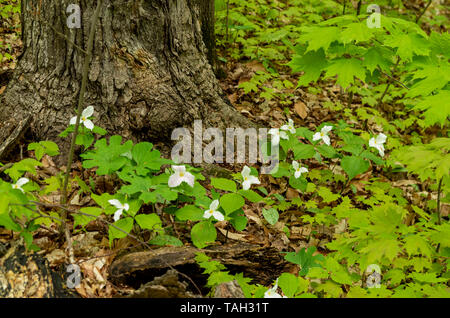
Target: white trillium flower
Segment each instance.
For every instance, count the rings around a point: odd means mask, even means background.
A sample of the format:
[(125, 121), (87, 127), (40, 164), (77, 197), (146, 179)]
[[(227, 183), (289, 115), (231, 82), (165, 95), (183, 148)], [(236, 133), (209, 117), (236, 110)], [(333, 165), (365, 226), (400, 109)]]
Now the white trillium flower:
[(282, 130), (286, 130), (293, 134), (297, 133), (296, 132), (296, 129), (295, 129), (293, 120), (291, 119), (289, 119), (288, 122), (288, 124), (282, 126), (281, 129)]
[(300, 177), (302, 173), (307, 173), (308, 171), (308, 169), (304, 167), (300, 167), (299, 163), (297, 161), (293, 161), (292, 164), (293, 167), (295, 171), (294, 176), (295, 178), (299, 178)]
[(281, 130), (277, 128), (273, 128), (268, 131), (269, 132), (267, 133), (272, 135), (271, 141), (272, 145), (278, 145), (280, 141), (280, 139), (289, 139), (288, 135), (283, 131), (279, 131)]
[(258, 178), (254, 176), (250, 175), (251, 170), (250, 169), (248, 166), (244, 166), (243, 170), (242, 170), (241, 174), (243, 178), (243, 182), (242, 185), (244, 190), (246, 190), (250, 189), (251, 185), (254, 184), (260, 184), (260, 182)]
[(313, 141), (316, 141), (322, 139), (325, 144), (329, 146), (330, 144), (330, 139), (328, 135), (328, 134), (332, 129), (334, 127), (330, 126), (324, 126), (321, 130), (320, 132), (315, 133), (313, 137)]
[[(93, 115), (94, 111), (94, 107), (92, 106), (88, 106), (88, 107), (84, 109), (81, 115), (80, 124), (84, 124), (85, 127), (90, 130), (93, 130), (94, 126), (94, 123), (88, 118), (91, 117)], [(74, 125), (76, 124), (77, 116), (73, 117), (72, 117), (70, 121), (70, 125)]]
[(277, 279), (274, 286), (268, 290), (264, 293), (264, 298), (288, 298), (285, 296), (281, 296), (281, 295), (277, 293), (278, 285), (278, 279)]
[(13, 183), (12, 187), (13, 189), (17, 189), (23, 192), (24, 194), (24, 189), (23, 191), (22, 186), (29, 182), (29, 179), (24, 177), (19, 179), (18, 180), (14, 185)]
[(179, 186), (182, 182), (185, 182), (192, 187), (194, 187), (194, 182), (195, 178), (191, 173), (187, 172), (185, 167), (184, 165), (180, 166), (172, 165), (172, 169), (174, 170), (174, 174), (173, 174), (169, 177), (168, 184), (169, 187), (175, 187)]
[(114, 221), (118, 221), (120, 218), (123, 212), (123, 210), (127, 211), (129, 210), (129, 206), (127, 203), (123, 204), (118, 200), (117, 199), (113, 199), (108, 201), (109, 203), (117, 208), (117, 210), (114, 214)]
[(209, 209), (205, 211), (203, 217), (207, 219), (209, 219), (212, 215), (216, 220), (220, 221), (223, 221), (224, 219), (224, 215), (216, 209), (219, 207), (219, 200), (214, 200), (210, 205)]
[(380, 156), (383, 157), (384, 155), (384, 149), (385, 151), (383, 144), (386, 142), (387, 136), (382, 133), (380, 133), (376, 138), (374, 137), (369, 140), (369, 146), (372, 147), (376, 148), (379, 152)]

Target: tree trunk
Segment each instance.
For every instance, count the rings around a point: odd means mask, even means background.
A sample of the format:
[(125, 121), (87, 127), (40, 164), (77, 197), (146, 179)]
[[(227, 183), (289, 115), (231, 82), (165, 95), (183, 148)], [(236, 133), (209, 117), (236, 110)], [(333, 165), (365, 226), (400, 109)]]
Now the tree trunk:
[[(214, 12), (214, 0), (135, 0), (131, 1), (108, 0), (103, 2), (99, 21), (96, 26), (93, 55), (89, 71), (87, 90), (85, 96), (85, 106), (93, 105), (95, 109), (95, 123), (113, 133), (137, 140), (169, 140), (173, 128), (190, 126), (194, 119), (201, 119), (206, 127), (249, 127), (249, 122), (237, 112), (223, 95), (208, 60), (215, 61), (213, 22)], [(84, 55), (74, 45), (86, 49), (90, 19), (95, 9), (96, 1), (78, 0), (23, 0), (22, 10), (23, 52), (9, 85), (0, 100), (0, 157), (13, 149), (14, 143), (28, 127), (33, 139), (62, 142), (58, 136), (67, 126), (71, 117), (75, 115), (76, 102), (80, 90)], [(82, 15), (81, 29), (69, 29), (65, 23), (70, 13), (66, 13), (68, 5), (76, 2), (80, 4)], [(57, 33), (66, 34), (69, 41)]]

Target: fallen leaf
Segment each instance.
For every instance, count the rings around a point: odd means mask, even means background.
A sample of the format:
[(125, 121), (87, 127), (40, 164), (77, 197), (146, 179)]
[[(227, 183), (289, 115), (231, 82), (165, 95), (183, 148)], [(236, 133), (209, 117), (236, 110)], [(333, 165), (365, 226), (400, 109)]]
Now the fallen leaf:
[(303, 119), (305, 119), (307, 117), (308, 113), (307, 106), (301, 101), (299, 101), (294, 104), (294, 108), (297, 114)]

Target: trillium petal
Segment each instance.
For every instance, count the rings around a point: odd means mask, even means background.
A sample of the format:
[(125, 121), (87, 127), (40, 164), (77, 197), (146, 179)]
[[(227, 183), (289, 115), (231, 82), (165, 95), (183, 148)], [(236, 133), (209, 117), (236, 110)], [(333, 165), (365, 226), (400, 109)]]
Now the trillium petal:
[(386, 142), (387, 136), (382, 133), (380, 133), (376, 138), (376, 140), (378, 144), (382, 144)]
[(289, 136), (285, 133), (287, 132), (281, 131), (280, 133), (280, 137), (283, 139), (289, 139)]
[(329, 136), (325, 135), (322, 137), (323, 142), (327, 145), (329, 146), (330, 144), (330, 140)]
[(129, 209), (129, 204), (127, 203), (125, 203), (123, 209), (126, 211), (130, 210)]
[(243, 182), (242, 185), (244, 190), (249, 190), (251, 185), (251, 182), (248, 180), (247, 180)]
[(195, 178), (191, 173), (187, 172), (185, 172), (184, 176), (181, 178), (184, 180), (181, 180), (185, 182), (192, 187), (194, 187), (194, 184)]
[(321, 134), (322, 133), (318, 132), (314, 134), (313, 137), (313, 141), (316, 141), (322, 139)]
[(76, 123), (77, 117), (75, 116), (76, 117), (72, 117), (70, 120), (70, 125), (75, 125)]
[(169, 187), (178, 187), (182, 182), (182, 176), (181, 178), (177, 172), (169, 177), (168, 184)]
[(89, 106), (83, 110), (82, 114), (82, 118), (83, 117), (87, 118), (92, 116), (94, 112), (94, 107), (91, 105)]
[(123, 209), (124, 207), (120, 201), (116, 199), (115, 199), (108, 200), (109, 203), (119, 209)]
[(299, 168), (299, 163), (298, 162), (294, 160), (292, 163), (292, 165), (295, 171), (296, 170)]
[(301, 171), (300, 170), (296, 170), (294, 174), (294, 176), (296, 179), (300, 177), (301, 175)]
[(381, 144), (379, 144), (378, 147), (376, 147), (379, 152), (380, 156), (383, 157), (384, 155), (384, 146)]
[(114, 214), (114, 221), (118, 221), (120, 218), (122, 214), (123, 209), (122, 211), (122, 209), (118, 209)]
[(214, 218), (219, 221), (223, 221), (224, 219), (224, 215), (218, 211), (214, 211), (213, 214)]
[(90, 130), (93, 130), (94, 128), (94, 123), (90, 120), (88, 119), (83, 122), (83, 123), (86, 128)]
[(244, 166), (242, 171), (241, 174), (243, 178), (248, 177), (250, 174), (251, 170), (248, 166)]
[(16, 185), (20, 187), (24, 185), (29, 182), (29, 179), (24, 177), (19, 179), (18, 180), (16, 183)]
[(322, 133), (326, 134), (331, 131), (333, 127), (331, 126), (324, 126), (321, 130)]
[(210, 205), (210, 209), (213, 210), (217, 210), (217, 209), (219, 206), (219, 200), (214, 200)]
[(184, 165), (172, 165), (172, 168), (175, 172), (180, 173), (180, 172), (182, 173), (186, 172), (186, 169)]
[(203, 215), (203, 218), (208, 219), (214, 214), (210, 213), (210, 210), (206, 210)]
[(377, 145), (375, 139), (376, 138), (371, 138), (369, 141), (369, 146), (371, 147), (375, 147), (376, 149)]
[(308, 171), (309, 170), (305, 167), (303, 167), (298, 170), (302, 173), (307, 173)]
[(249, 175), (251, 176), (248, 177), (248, 182), (249, 180), (250, 184), (260, 184), (260, 182), (258, 178), (254, 176)]

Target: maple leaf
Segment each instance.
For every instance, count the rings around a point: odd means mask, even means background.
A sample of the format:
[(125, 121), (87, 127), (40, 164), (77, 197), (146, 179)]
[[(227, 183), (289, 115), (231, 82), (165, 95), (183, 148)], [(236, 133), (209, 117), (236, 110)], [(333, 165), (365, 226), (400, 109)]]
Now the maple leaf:
[(388, 36), (385, 40), (385, 45), (397, 49), (396, 54), (403, 60), (408, 61), (412, 61), (413, 54), (425, 56), (429, 54), (430, 52), (429, 46), (424, 38), (416, 34), (411, 34), (398, 33)]
[(306, 52), (311, 51), (316, 51), (322, 48), (326, 52), (331, 44), (339, 39), (341, 30), (337, 27), (312, 27), (308, 29), (307, 33), (302, 35), (299, 40), (303, 41), (308, 42), (308, 47)]
[(317, 50), (319, 51), (309, 52), (301, 56), (299, 55), (295, 55), (291, 62), (288, 64), (292, 69), (293, 72), (298, 72), (303, 71), (304, 73), (300, 79), (298, 83), (299, 86), (307, 86), (311, 82), (316, 82), (320, 76), (322, 72), (328, 65), (328, 63), (323, 50)]
[(414, 106), (415, 109), (424, 110), (423, 116), (425, 119), (425, 123), (429, 126), (439, 123), (442, 126), (447, 122), (450, 115), (450, 90), (441, 90), (438, 94), (426, 97), (420, 102)]
[(313, 254), (316, 250), (316, 247), (312, 246), (307, 249), (303, 248), (296, 253), (294, 252), (287, 252), (284, 258), (288, 261), (300, 266), (301, 270), (299, 273), (300, 276), (305, 276), (308, 272), (310, 268), (315, 267), (322, 267), (318, 262), (325, 260), (324, 256), (320, 254), (313, 256)]
[(327, 71), (325, 77), (326, 78), (338, 75), (336, 83), (342, 86), (344, 89), (354, 82), (354, 77), (358, 77), (360, 80), (364, 81), (366, 77), (365, 70), (360, 60), (353, 58), (347, 59), (343, 58), (339, 59), (333, 60), (333, 63), (327, 67)]
[(98, 166), (96, 173), (99, 175), (109, 174), (118, 170), (124, 166), (128, 162), (128, 158), (122, 155), (130, 151), (133, 145), (132, 141), (130, 140), (121, 145), (122, 137), (117, 135), (115, 135), (110, 138), (108, 146), (106, 139), (101, 139), (96, 142), (95, 147), (95, 151), (91, 151), (87, 153), (80, 155), (86, 160), (82, 162), (84, 168), (92, 168)]
[(366, 21), (363, 22), (355, 23), (348, 24), (346, 28), (341, 32), (340, 37), (340, 41), (345, 44), (355, 41), (355, 43), (363, 42), (368, 41), (374, 36), (374, 29), (371, 29), (367, 27)]

